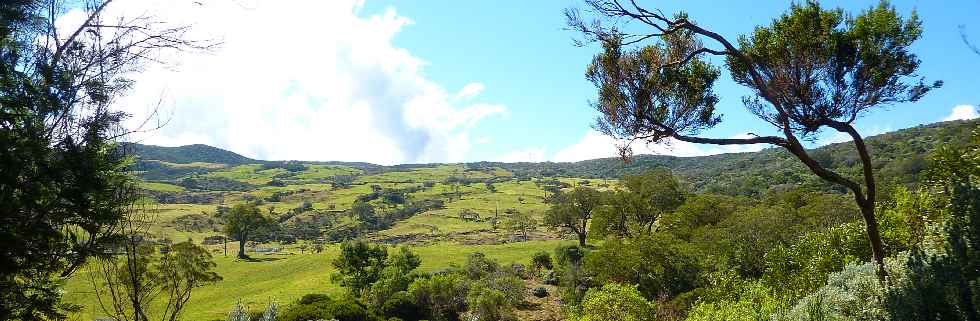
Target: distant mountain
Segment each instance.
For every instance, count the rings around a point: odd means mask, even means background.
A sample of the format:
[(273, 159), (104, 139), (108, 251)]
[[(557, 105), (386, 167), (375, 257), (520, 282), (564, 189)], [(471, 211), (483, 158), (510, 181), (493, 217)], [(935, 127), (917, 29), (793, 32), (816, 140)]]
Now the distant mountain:
[[(759, 152), (723, 154), (697, 157), (680, 157), (661, 155), (638, 155), (628, 164), (617, 158), (595, 159), (569, 163), (542, 162), (538, 163), (516, 163), (478, 162), (465, 164), (470, 168), (497, 167), (509, 170), (520, 176), (561, 176), (595, 178), (618, 178), (625, 174), (633, 174), (658, 167), (667, 167), (689, 184), (693, 191), (718, 193), (734, 195), (751, 195), (781, 186), (802, 185), (825, 190), (844, 190), (821, 180), (812, 174), (792, 155), (780, 148), (770, 148)], [(921, 171), (928, 166), (928, 154), (939, 145), (965, 143), (971, 138), (971, 131), (980, 127), (980, 120), (942, 122), (909, 128), (865, 138), (872, 155), (880, 185), (907, 185), (916, 182)], [(234, 165), (244, 164), (273, 163), (273, 161), (254, 160), (223, 149), (200, 144), (177, 147), (164, 147), (136, 144), (124, 144), (128, 149), (142, 160), (159, 160), (174, 163), (206, 162)], [(824, 146), (810, 151), (811, 155), (823, 165), (845, 175), (856, 179), (860, 177), (860, 162), (850, 142)], [(389, 171), (398, 171), (434, 166), (434, 164), (408, 164), (387, 166), (358, 162), (304, 162), (308, 164), (342, 165), (362, 169), (368, 174)], [(148, 179), (174, 179), (180, 171)]]
[(255, 163), (261, 163), (262, 161), (252, 159), (230, 151), (208, 145), (200, 144), (188, 145), (176, 147), (167, 147), (134, 143), (123, 143), (120, 146), (126, 153), (136, 155), (142, 160), (156, 160), (173, 163), (184, 164), (196, 162), (200, 162), (224, 164), (235, 165)]

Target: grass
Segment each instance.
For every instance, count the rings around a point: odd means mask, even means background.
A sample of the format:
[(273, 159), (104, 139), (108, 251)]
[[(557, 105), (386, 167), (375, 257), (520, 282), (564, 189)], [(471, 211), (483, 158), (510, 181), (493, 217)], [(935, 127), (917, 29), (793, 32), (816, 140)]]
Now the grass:
[[(557, 245), (568, 241), (535, 241), (499, 244), (465, 245), (453, 242), (455, 237), (441, 238), (454, 233), (471, 233), (476, 239), (499, 240), (501, 231), (490, 231), (491, 225), (486, 219), (499, 212), (502, 220), (506, 219), (505, 210), (511, 208), (541, 216), (549, 206), (543, 202), (546, 192), (532, 181), (510, 181), (494, 183), (495, 192), (491, 192), (482, 181), (495, 177), (510, 177), (514, 174), (498, 168), (467, 171), (464, 166), (451, 164), (358, 176), (350, 187), (336, 188), (325, 180), (337, 175), (361, 175), (361, 170), (343, 166), (310, 165), (303, 171), (293, 173), (281, 168), (265, 169), (256, 164), (229, 167), (221, 164), (196, 163), (192, 164), (168, 164), (177, 167), (199, 167), (211, 169), (205, 176), (225, 178), (260, 185), (257, 189), (246, 192), (222, 192), (221, 197), (210, 204), (151, 204), (148, 209), (154, 215), (155, 223), (150, 229), (151, 233), (178, 242), (190, 239), (200, 242), (206, 237), (220, 234), (214, 231), (180, 231), (174, 220), (190, 214), (213, 215), (219, 203), (229, 206), (243, 202), (247, 195), (264, 200), (277, 192), (288, 192), (279, 202), (263, 201), (263, 213), (272, 207), (277, 216), (308, 201), (318, 210), (345, 210), (350, 208), (359, 196), (373, 192), (371, 185), (379, 185), (385, 188), (405, 188), (422, 186), (427, 181), (434, 185), (409, 194), (410, 200), (439, 199), (445, 201), (445, 208), (425, 212), (397, 222), (390, 229), (377, 232), (380, 236), (398, 236), (420, 234), (436, 236), (430, 244), (412, 249), (422, 257), (421, 270), (431, 272), (462, 264), (472, 252), (482, 252), (504, 264), (527, 263), (531, 254), (540, 251), (552, 251)], [(216, 272), (225, 279), (217, 283), (196, 289), (182, 318), (188, 320), (208, 320), (225, 319), (228, 311), (238, 300), (254, 309), (262, 309), (271, 299), (288, 305), (303, 295), (311, 293), (339, 294), (344, 290), (328, 280), (334, 270), (330, 263), (337, 255), (338, 244), (328, 245), (322, 254), (301, 254), (295, 244), (286, 250), (290, 254), (254, 255), (259, 261), (247, 262), (234, 259), (237, 243), (229, 243), (231, 258), (221, 255), (220, 246), (210, 248), (215, 251)], [(67, 301), (86, 306), (77, 319), (90, 320), (101, 315), (86, 269), (67, 280)], [(141, 183), (144, 189), (164, 192), (187, 193), (181, 186), (163, 183)], [(464, 177), (478, 181), (466, 186), (456, 186), (442, 183), (452, 176)], [(458, 216), (463, 209), (478, 212), (482, 221), (463, 221)], [(285, 186), (266, 186), (272, 179), (279, 179), (290, 184)], [(563, 177), (561, 180), (577, 186), (580, 179)], [(341, 224), (350, 219), (342, 216)]]
[[(294, 254), (254, 255), (258, 262), (237, 261), (230, 250), (228, 258), (216, 253), (216, 272), (224, 278), (221, 282), (195, 289), (183, 316), (184, 320), (209, 320), (224, 319), (233, 305), (240, 300), (254, 309), (262, 308), (272, 299), (286, 306), (304, 295), (311, 293), (339, 294), (345, 290), (329, 281), (330, 274), (336, 272), (330, 263), (337, 255), (339, 246), (331, 244), (320, 254), (299, 254), (298, 250), (291, 250)], [(430, 272), (441, 270), (452, 265), (462, 265), (470, 253), (481, 252), (503, 264), (520, 263), (527, 264), (531, 255), (539, 251), (552, 251), (558, 245), (570, 241), (532, 241), (495, 245), (460, 245), (451, 242), (412, 248), (422, 259), (421, 271)], [(83, 305), (84, 309), (76, 317), (81, 320), (91, 320), (103, 315), (93, 294), (88, 270), (82, 270), (67, 281), (65, 298), (70, 302)]]

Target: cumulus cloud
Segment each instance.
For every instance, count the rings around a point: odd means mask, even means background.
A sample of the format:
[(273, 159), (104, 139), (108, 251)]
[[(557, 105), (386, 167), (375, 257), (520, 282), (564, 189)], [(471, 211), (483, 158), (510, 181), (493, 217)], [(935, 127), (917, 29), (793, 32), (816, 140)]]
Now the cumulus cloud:
[(122, 109), (132, 114), (134, 126), (149, 116), (159, 100), (170, 122), (164, 128), (132, 139), (152, 144), (173, 145), (207, 143), (261, 159), (339, 160), (366, 161), (385, 164), (415, 162), (455, 162), (463, 160), (471, 145), (468, 132), (484, 118), (507, 111), (505, 106), (482, 102), (461, 104), (477, 96), (483, 89), (483, 84), (471, 83), (454, 95), (422, 74), (425, 61), (392, 44), (392, 39), (413, 21), (390, 8), (380, 14), (368, 15), (362, 13), (362, 2), (354, 0), (319, 1), (167, 1), (121, 1), (110, 5), (110, 9), (128, 14), (150, 12), (161, 20), (192, 26), (188, 38), (220, 40), (220, 48), (208, 53), (188, 52), (167, 56), (168, 65), (151, 65), (133, 77), (137, 83), (130, 95), (120, 101)]
[(961, 120), (965, 120), (974, 119), (980, 117), (980, 113), (978, 113), (976, 106), (970, 105), (956, 105), (952, 110), (950, 115), (943, 119), (943, 121)]

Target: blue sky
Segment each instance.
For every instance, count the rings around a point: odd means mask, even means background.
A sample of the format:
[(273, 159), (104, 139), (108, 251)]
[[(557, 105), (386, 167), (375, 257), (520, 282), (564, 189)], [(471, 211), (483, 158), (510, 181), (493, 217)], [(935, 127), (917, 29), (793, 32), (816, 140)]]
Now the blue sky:
[[(355, 160), (383, 163), (475, 161), (486, 160), (574, 160), (611, 155), (612, 145), (589, 131), (596, 114), (588, 105), (596, 90), (582, 75), (597, 47), (573, 47), (572, 38), (578, 35), (564, 29), (563, 8), (582, 5), (577, 1), (368, 1), (310, 9), (305, 1), (288, 10), (281, 3), (234, 2), (241, 10), (214, 3), (214, 10), (174, 9), (173, 14), (196, 16), (225, 15), (226, 24), (211, 25), (188, 18), (202, 36), (219, 35), (227, 47), (201, 58), (177, 57), (184, 69), (176, 75), (149, 69), (141, 79), (154, 85), (142, 85), (134, 96), (149, 99), (164, 92), (173, 118), (168, 127), (141, 140), (164, 145), (207, 143), (255, 157), (270, 159)], [(922, 62), (920, 74), (930, 80), (943, 80), (945, 85), (914, 104), (895, 105), (868, 115), (857, 125), (867, 135), (943, 120), (958, 105), (961, 116), (975, 116), (980, 93), (976, 75), (980, 68), (980, 57), (967, 49), (960, 39), (959, 25), (965, 25), (968, 36), (980, 43), (980, 23), (974, 23), (980, 1), (897, 1), (893, 3), (904, 16), (916, 9), (924, 23), (924, 36), (914, 47)], [(786, 11), (788, 2), (653, 1), (648, 4), (669, 13), (684, 10), (700, 24), (732, 40)], [(723, 77), (716, 88), (725, 122), (705, 135), (727, 138), (748, 132), (767, 133), (770, 128), (744, 111), (739, 99), (748, 92)], [(650, 148), (657, 152), (681, 155), (695, 155), (753, 149), (677, 146), (672, 149)], [(235, 35), (258, 19), (282, 18), (281, 29)], [(825, 7), (840, 6), (854, 13), (878, 1), (823, 1)], [(214, 86), (229, 77), (236, 87)], [(838, 141), (839, 137), (828, 133), (820, 143)], [(285, 58), (262, 60), (265, 55), (282, 54)], [(202, 81), (197, 86), (180, 86), (191, 81)], [(139, 118), (139, 108), (129, 110)], [(315, 65), (316, 74), (306, 67)]]

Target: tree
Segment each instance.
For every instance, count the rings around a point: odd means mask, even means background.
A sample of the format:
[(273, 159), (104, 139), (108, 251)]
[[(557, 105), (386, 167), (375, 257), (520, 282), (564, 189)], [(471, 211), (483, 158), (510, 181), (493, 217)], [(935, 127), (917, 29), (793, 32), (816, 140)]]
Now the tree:
[(658, 218), (677, 209), (685, 201), (685, 194), (678, 181), (667, 168), (658, 168), (654, 170), (647, 171), (640, 175), (626, 175), (620, 180), (627, 189), (607, 192), (603, 193), (602, 206), (596, 212), (596, 216), (593, 222), (592, 234), (598, 236), (616, 235), (622, 237), (628, 237), (642, 233), (651, 233)]
[(245, 253), (245, 243), (255, 237), (256, 234), (263, 229), (275, 225), (275, 220), (262, 214), (261, 210), (254, 204), (249, 203), (242, 203), (234, 206), (225, 216), (225, 221), (224, 232), (227, 236), (236, 240), (239, 242), (239, 247), (238, 258), (245, 259), (249, 258)]
[[(599, 98), (593, 105), (601, 114), (595, 127), (604, 133), (627, 142), (619, 147), (625, 160), (631, 155), (630, 143), (639, 140), (657, 144), (674, 140), (692, 143), (721, 145), (770, 144), (784, 148), (796, 157), (813, 173), (825, 180), (849, 188), (861, 210), (874, 258), (884, 281), (883, 249), (874, 212), (876, 188), (871, 157), (863, 138), (853, 126), (854, 121), (876, 107), (917, 100), (943, 82), (925, 84), (922, 78), (914, 79), (920, 62), (909, 46), (922, 35), (921, 23), (915, 13), (905, 20), (886, 1), (851, 17), (839, 9), (827, 10), (815, 2), (793, 4), (788, 12), (767, 26), (756, 27), (752, 34), (740, 37), (736, 44), (695, 22), (682, 12), (670, 18), (657, 10), (644, 9), (634, 3), (623, 5), (617, 0), (586, 0), (587, 4), (602, 16), (612, 19), (624, 18), (654, 29), (649, 33), (629, 34), (602, 25), (601, 21), (586, 23), (577, 10), (566, 10), (569, 25), (590, 39), (603, 42), (604, 51), (595, 57), (585, 74), (599, 89)], [(721, 139), (698, 136), (723, 121), (714, 109), (719, 100), (712, 89), (721, 71), (705, 59), (706, 55), (724, 56), (729, 74), (736, 83), (751, 89), (755, 96), (742, 98), (747, 110), (774, 127), (779, 135)], [(849, 135), (862, 162), (863, 180), (853, 179), (824, 167), (811, 156), (802, 143), (827, 128)], [(646, 42), (657, 41), (637, 49), (624, 50), (624, 46)], [(704, 41), (721, 47), (711, 49)]]
[(372, 228), (378, 224), (378, 219), (375, 213), (374, 206), (369, 203), (365, 202), (357, 201), (353, 205), (350, 211), (351, 215), (362, 228), (368, 229)]
[(524, 212), (517, 212), (512, 214), (506, 222), (506, 227), (507, 229), (521, 234), (524, 241), (528, 240), (528, 233), (536, 229), (538, 222), (534, 217), (528, 213)]
[[(131, 211), (121, 226), (125, 239), (119, 242), (110, 252), (121, 254), (98, 260), (89, 276), (97, 299), (102, 310), (116, 320), (125, 321), (145, 321), (156, 319), (173, 321), (177, 320), (190, 298), (194, 288), (221, 280), (220, 276), (211, 270), (216, 266), (207, 250), (188, 241), (162, 248), (159, 255), (155, 245), (149, 241), (146, 232), (152, 219), (141, 209)], [(162, 310), (152, 311), (151, 308), (163, 306)]]
[(596, 190), (586, 187), (577, 187), (568, 192), (559, 192), (556, 197), (556, 201), (547, 212), (544, 221), (546, 225), (566, 228), (577, 234), (580, 246), (585, 246), (589, 220), (591, 219), (594, 211), (598, 208), (601, 198), (601, 194)]
[[(117, 139), (128, 132), (122, 121), (128, 116), (114, 108), (114, 101), (133, 85), (126, 76), (162, 50), (195, 47), (195, 43), (182, 40), (185, 27), (171, 27), (150, 17), (121, 17), (106, 23), (102, 13), (111, 1), (91, 0), (69, 2), (42, 0), (13, 0), (0, 3), (0, 150), (4, 150), (0, 158), (0, 289), (0, 320), (14, 319), (27, 320), (64, 318), (59, 280), (73, 275), (89, 258), (106, 256), (106, 246), (121, 240), (116, 230), (134, 196), (134, 185), (127, 173), (128, 158), (115, 144)], [(56, 23), (69, 7), (79, 9), (85, 18), (78, 27)]]
[(163, 291), (169, 294), (164, 311), (164, 315), (170, 314), (165, 320), (174, 321), (180, 319), (180, 313), (190, 299), (194, 288), (214, 283), (223, 279), (216, 273), (211, 270), (217, 266), (212, 260), (212, 256), (206, 249), (191, 242), (187, 241), (173, 245), (168, 252), (161, 257), (156, 267), (158, 282), (162, 283), (161, 287)]
[(354, 240), (341, 243), (341, 254), (330, 263), (339, 271), (331, 276), (332, 280), (347, 288), (353, 293), (357, 294), (378, 280), (385, 265), (388, 254), (385, 245), (374, 245), (362, 240)]

